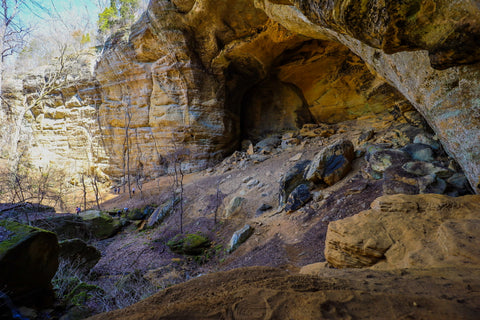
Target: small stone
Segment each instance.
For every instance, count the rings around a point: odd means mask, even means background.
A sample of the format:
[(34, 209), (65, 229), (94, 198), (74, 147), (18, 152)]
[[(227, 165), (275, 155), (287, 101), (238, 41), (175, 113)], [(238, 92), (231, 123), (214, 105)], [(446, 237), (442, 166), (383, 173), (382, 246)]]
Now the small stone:
[(259, 184), (259, 180), (255, 179), (252, 179), (254, 180), (250, 180), (247, 184), (247, 187), (250, 188), (251, 188)]
[(254, 148), (252, 144), (250, 144), (247, 150), (247, 154), (249, 155), (253, 155), (255, 153)]
[(317, 191), (313, 192), (313, 200), (317, 202), (323, 200), (325, 197), (323, 192), (321, 191)]
[(258, 142), (255, 146), (261, 153), (269, 153), (273, 152), (275, 148), (281, 144), (281, 139), (277, 136), (272, 136), (267, 138), (266, 138)]
[(253, 227), (247, 224), (241, 229), (237, 231), (233, 234), (229, 244), (228, 252), (230, 253), (234, 251), (252, 235), (254, 231)]
[(248, 149), (252, 144), (251, 140), (242, 140), (241, 145), (241, 149), (244, 150), (248, 150)]
[(434, 175), (428, 175), (419, 179), (419, 192), (423, 194), (431, 193), (438, 194), (443, 194), (445, 191), (447, 186), (446, 182), (442, 179), (437, 177)]
[(415, 175), (420, 176), (430, 175), (434, 175), (438, 176), (442, 178), (448, 178), (454, 173), (448, 169), (428, 162), (420, 161), (414, 161), (412, 162), (407, 162), (401, 167), (406, 171)]
[(441, 149), (441, 145), (438, 141), (433, 138), (428, 136), (425, 134), (419, 134), (417, 135), (416, 135), (413, 141), (416, 144), (422, 144), (427, 145), (433, 149), (433, 150), (438, 151)]
[(289, 159), (288, 161), (294, 162), (300, 160), (303, 154), (304, 153), (299, 153)]
[(462, 173), (454, 173), (449, 179), (448, 177), (447, 183), (458, 189), (463, 190), (467, 188), (468, 188), (468, 181), (464, 174)]
[(252, 177), (250, 176), (246, 177), (241, 181), (244, 183), (246, 183), (252, 179)]
[(282, 140), (281, 147), (283, 149), (287, 149), (297, 145), (300, 143), (300, 140), (296, 138), (290, 138), (292, 139), (288, 139)]
[(256, 212), (255, 216), (259, 216), (268, 211), (272, 209), (273, 207), (271, 205), (267, 204), (262, 204), (256, 211)]
[(373, 129), (369, 129), (369, 130), (363, 132), (359, 137), (357, 141), (357, 145), (359, 145), (373, 138), (374, 134), (375, 133)]
[(264, 161), (270, 158), (270, 156), (262, 154), (254, 154), (250, 156), (250, 159), (254, 161), (254, 163), (259, 163)]

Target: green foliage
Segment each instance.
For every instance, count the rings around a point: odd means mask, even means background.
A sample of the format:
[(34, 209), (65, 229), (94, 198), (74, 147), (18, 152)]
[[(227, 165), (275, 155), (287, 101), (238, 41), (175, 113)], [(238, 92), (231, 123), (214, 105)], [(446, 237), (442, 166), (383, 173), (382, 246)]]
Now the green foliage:
[(89, 33), (85, 33), (87, 34), (83, 34), (81, 39), (80, 42), (83, 45), (88, 43), (91, 42), (91, 38)]
[(115, 24), (118, 17), (117, 12), (115, 7), (106, 7), (103, 12), (99, 14), (99, 19), (97, 23), (98, 25), (99, 30), (104, 33), (110, 30), (112, 30)]
[(133, 23), (135, 17), (135, 13), (139, 6), (139, 0), (110, 0), (110, 6), (104, 9), (104, 11), (99, 14), (99, 18), (97, 22), (98, 28), (100, 32), (105, 34), (112, 33), (116, 31), (120, 28), (124, 27)]

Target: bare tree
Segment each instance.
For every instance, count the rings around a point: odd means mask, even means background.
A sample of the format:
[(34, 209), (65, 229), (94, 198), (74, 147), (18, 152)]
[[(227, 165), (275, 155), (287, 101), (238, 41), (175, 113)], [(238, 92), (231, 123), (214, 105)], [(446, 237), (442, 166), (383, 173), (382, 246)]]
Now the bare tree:
[(0, 97), (2, 94), (3, 77), (5, 65), (5, 58), (20, 50), (23, 46), (25, 42), (25, 37), (29, 30), (29, 29), (19, 23), (18, 18), (20, 10), (25, 3), (25, 0), (1, 0), (0, 25), (0, 52), (1, 56), (0, 67)]
[(98, 210), (101, 210), (100, 203), (100, 194), (98, 182), (98, 176), (96, 172), (97, 171), (93, 171), (90, 178), (91, 180), (92, 187), (94, 191), (95, 198)]
[(25, 94), (22, 105), (17, 111), (16, 115), (15, 115), (13, 131), (10, 142), (11, 144), (10, 149), (11, 155), (10, 159), (13, 166), (17, 163), (22, 152), (19, 148), (20, 137), (22, 133), (23, 124), (26, 114), (34, 109), (32, 108), (41, 107), (41, 102), (50, 95), (66, 85), (68, 77), (68, 72), (74, 63), (75, 59), (71, 57), (67, 57), (65, 54), (66, 47), (64, 47), (61, 52), (60, 56), (56, 60), (56, 64), (46, 69), (43, 76), (36, 76), (34, 80), (36, 80), (35, 87), (36, 85), (35, 91)]
[(130, 113), (129, 106), (129, 101), (124, 102), (125, 110), (125, 134), (123, 148), (123, 175), (125, 180), (126, 178), (126, 183), (124, 183), (124, 193), (125, 191), (125, 186), (129, 187), (128, 188), (129, 196), (131, 199), (132, 195), (131, 185), (130, 172), (130, 137), (129, 133), (131, 121), (132, 118)]
[(170, 168), (169, 167), (170, 174), (172, 178), (171, 188), (172, 196), (172, 211), (175, 211), (177, 200), (179, 205), (180, 228), (180, 232), (183, 233), (183, 222), (184, 214), (183, 201), (184, 189), (183, 182), (185, 173), (182, 166), (189, 155), (189, 150), (183, 147), (178, 147), (174, 139), (172, 141), (173, 149), (171, 153), (166, 156), (168, 160)]

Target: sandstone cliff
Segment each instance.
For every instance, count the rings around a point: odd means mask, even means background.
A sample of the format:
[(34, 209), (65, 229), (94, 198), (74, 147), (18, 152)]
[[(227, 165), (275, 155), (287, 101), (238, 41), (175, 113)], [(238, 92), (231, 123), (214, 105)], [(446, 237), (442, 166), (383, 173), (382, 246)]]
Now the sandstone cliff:
[[(204, 168), (234, 150), (245, 137), (256, 141), (272, 132), (298, 128), (309, 122), (336, 122), (395, 107), (405, 110), (410, 103), (422, 114), (438, 136), (448, 153), (457, 159), (477, 193), (480, 175), (479, 120), (480, 83), (479, 48), (480, 9), (472, 1), (411, 1), (404, 3), (371, 0), (360, 2), (348, 0), (308, 1), (286, 0), (228, 0), (224, 1), (202, 0), (151, 1), (147, 10), (130, 31), (114, 35), (107, 44), (95, 70), (101, 101), (98, 106), (98, 117), (103, 144), (98, 148), (108, 162), (102, 169), (110, 178), (119, 179), (128, 173), (139, 176), (160, 174), (168, 170), (168, 154), (181, 148), (187, 149), (191, 159), (183, 164), (185, 170), (194, 170)], [(90, 157), (95, 163), (98, 156)]]
[(407, 4), (370, 1), (361, 5), (354, 1), (221, 1), (152, 1), (147, 11), (134, 27), (128, 40), (120, 41), (107, 50), (97, 67), (97, 76), (102, 86), (102, 104), (99, 115), (106, 134), (108, 154), (113, 155), (109, 173), (118, 176), (125, 136), (125, 119), (130, 118), (130, 133), (133, 156), (137, 160), (133, 167), (153, 167), (152, 163), (161, 160), (157, 153), (165, 155), (172, 147), (172, 142), (185, 144), (195, 159), (189, 165), (190, 169), (200, 168), (233, 149), (243, 137), (255, 139), (272, 131), (295, 127), (310, 121), (333, 122), (403, 104), (403, 96), (420, 111), (437, 134), (448, 151), (456, 158), (467, 173), (471, 184), (477, 187), (480, 170), (478, 111), (478, 33), (480, 12), (477, 6), (467, 1), (412, 1)]

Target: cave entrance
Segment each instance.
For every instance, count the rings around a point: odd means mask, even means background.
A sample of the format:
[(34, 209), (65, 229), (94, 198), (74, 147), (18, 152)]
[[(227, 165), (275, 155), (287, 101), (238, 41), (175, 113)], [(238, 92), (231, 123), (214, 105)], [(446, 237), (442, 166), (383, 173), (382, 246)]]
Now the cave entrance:
[[(363, 61), (346, 47), (333, 41), (311, 40), (298, 43), (282, 51), (273, 59), (268, 67), (258, 61), (258, 53), (254, 59), (242, 59), (243, 64), (249, 61), (256, 61), (248, 66), (233, 64), (227, 83), (227, 105), (233, 106), (240, 123), (238, 130), (239, 141), (248, 139), (255, 143), (269, 135), (295, 129), (300, 129), (305, 123), (325, 123), (332, 124), (382, 112), (395, 106), (409, 104), (400, 93), (371, 71)], [(251, 66), (255, 64), (264, 68), (259, 71)]]

